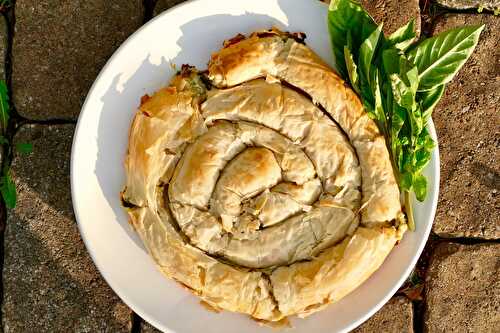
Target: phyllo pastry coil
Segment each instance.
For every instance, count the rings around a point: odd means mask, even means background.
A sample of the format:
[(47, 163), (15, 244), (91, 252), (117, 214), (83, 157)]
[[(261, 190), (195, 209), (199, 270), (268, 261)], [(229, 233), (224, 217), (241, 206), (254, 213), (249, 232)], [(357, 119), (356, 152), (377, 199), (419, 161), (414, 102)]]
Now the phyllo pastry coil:
[(291, 315), (306, 316), (347, 295), (378, 269), (406, 229), (400, 202), (400, 196), (384, 139), (373, 120), (369, 118), (358, 98), (336, 73), (303, 43), (302, 37), (274, 29), (244, 37), (240, 35), (225, 43), (224, 48), (212, 55), (207, 72), (198, 72), (194, 67), (184, 66), (168, 86), (143, 99), (132, 123), (125, 165), (127, 178), (122, 197), (131, 221), (161, 272), (185, 286), (214, 308), (244, 313), (263, 321), (280, 321)]

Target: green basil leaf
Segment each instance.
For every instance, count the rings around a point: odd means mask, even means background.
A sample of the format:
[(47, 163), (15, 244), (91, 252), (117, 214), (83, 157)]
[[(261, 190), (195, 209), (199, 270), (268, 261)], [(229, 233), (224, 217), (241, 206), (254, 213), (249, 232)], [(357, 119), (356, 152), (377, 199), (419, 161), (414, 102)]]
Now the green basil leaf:
[(21, 153), (26, 154), (28, 154), (32, 152), (33, 150), (33, 145), (30, 143), (17, 143), (15, 146), (16, 150)]
[(402, 146), (406, 146), (410, 144), (410, 142), (408, 138), (408, 136), (403, 136), (405, 137), (400, 138), (400, 141)]
[(393, 136), (397, 136), (402, 128), (405, 122), (406, 117), (406, 113), (405, 109), (396, 103), (393, 106), (393, 110), (391, 120), (391, 129), (395, 135)]
[(421, 172), (429, 162), (431, 158), (431, 152), (424, 148), (416, 151), (415, 156), (416, 158), (414, 172)]
[(387, 132), (385, 128), (386, 118), (383, 105), (381, 89), (380, 88), (380, 77), (378, 69), (374, 68), (372, 72), (375, 74), (371, 74), (374, 78), (372, 86), (374, 97), (374, 112), (377, 120), (379, 124), (379, 127), (386, 137), (387, 136)]
[(398, 74), (394, 73), (389, 76), (391, 84), (393, 94), (394, 98), (395, 101), (398, 105), (403, 106), (403, 96), (406, 91), (406, 86)]
[(357, 65), (355, 63), (353, 59), (353, 57), (348, 47), (344, 45), (344, 55), (345, 61), (347, 68), (349, 80), (351, 84), (351, 85), (358, 94), (360, 94), (360, 91), (358, 83)]
[(348, 72), (344, 57), (344, 46), (347, 45), (347, 36), (350, 31), (352, 35), (352, 47), (349, 51), (353, 54), (353, 59), (357, 59), (360, 46), (362, 43), (377, 27), (375, 23), (368, 13), (364, 11), (359, 1), (353, 0), (332, 0), (330, 4), (328, 15), (328, 26), (334, 58), (336, 71), (346, 80), (348, 79)]
[(411, 19), (406, 25), (400, 28), (390, 35), (387, 39), (388, 48), (393, 47), (402, 51), (405, 51), (408, 47), (412, 45), (416, 38), (415, 25), (415, 20)]
[(402, 165), (403, 163), (402, 171), (404, 172), (411, 173), (413, 169), (414, 155), (408, 148), (409, 147), (404, 147), (403, 152), (403, 158)]
[(15, 185), (10, 176), (9, 171), (5, 172), (4, 171), (4, 175), (0, 177), (0, 193), (1, 193), (5, 203), (7, 207), (11, 209), (15, 208), (17, 199), (16, 189)]
[(375, 74), (374, 69), (368, 74), (372, 76), (371, 78), (367, 78), (362, 72), (358, 71), (359, 76), (359, 80), (360, 92), (361, 98), (366, 109), (372, 119), (376, 119), (378, 118), (375, 112), (375, 94), (373, 86), (370, 82), (375, 80), (374, 76)]
[(7, 86), (4, 80), (0, 80), (0, 125), (4, 133), (6, 131), (9, 119), (10, 110), (9, 107), (9, 102), (8, 91)]
[(389, 76), (391, 81), (392, 93), (397, 104), (405, 109), (407, 114), (406, 120), (407, 118), (409, 120), (411, 131), (410, 142), (413, 143), (418, 135), (422, 130), (424, 123), (422, 118), (420, 109), (416, 106), (415, 98), (418, 85), (418, 72), (415, 66), (414, 68), (408, 69), (408, 64), (405, 58), (401, 56), (399, 64), (400, 64), (399, 69), (401, 73), (400, 75), (394, 73)]
[(418, 71), (417, 67), (406, 58), (403, 53), (393, 48), (387, 49), (382, 52), (382, 60), (385, 74), (389, 77), (393, 74), (397, 74), (406, 86), (410, 88), (414, 95), (416, 94), (419, 80), (418, 75)]
[[(416, 96), (416, 95), (419, 84), (419, 80), (418, 71), (417, 67), (415, 66), (406, 71), (405, 75), (408, 83), (409, 83), (409, 87), (413, 97), (414, 100)], [(415, 104), (415, 100), (413, 101)]]
[(9, 143), (9, 142), (6, 137), (5, 137), (2, 135), (0, 135), (0, 145), (8, 145)]
[(428, 150), (432, 150), (435, 146), (435, 142), (434, 141), (430, 135), (427, 129), (428, 128), (424, 128), (420, 134), (418, 139), (417, 142), (417, 146), (418, 148), (422, 148), (422, 147)]
[(358, 63), (360, 67), (360, 71), (369, 84), (371, 84), (370, 75), (370, 69), (374, 56), (380, 37), (382, 30), (382, 25), (379, 25), (369, 36), (368, 38), (363, 41), (360, 47), (360, 52), (359, 56)]
[(424, 175), (419, 174), (414, 177), (413, 182), (413, 190), (417, 199), (417, 200), (421, 202), (425, 200), (426, 195), (427, 191), (427, 180)]
[(391, 87), (389, 82), (385, 79), (383, 71), (383, 67), (382, 69), (379, 69), (380, 77), (380, 83), (381, 91), (383, 95), (383, 100), (385, 113), (387, 114), (387, 118), (390, 124), (390, 118), (392, 115), (392, 111), (393, 99)]
[(408, 58), (417, 66), (419, 74), (419, 91), (427, 91), (450, 82), (472, 53), (477, 44), (480, 34), (485, 25), (476, 25), (458, 28), (447, 31), (423, 41), (409, 51)]
[(406, 109), (412, 110), (414, 103), (414, 96), (412, 89), (406, 85), (400, 75), (394, 73), (390, 75), (391, 86), (394, 98), (397, 104)]
[(400, 54), (398, 50), (393, 48), (389, 48), (391, 49), (387, 49), (382, 52), (382, 60), (384, 71), (387, 77), (394, 73), (399, 74), (400, 62)]
[(410, 119), (411, 135), (410, 141), (412, 146), (415, 147), (419, 136), (422, 131), (424, 127), (424, 123), (420, 108), (416, 107), (415, 108), (411, 110), (407, 110), (408, 116), (409, 121)]
[(410, 191), (412, 187), (413, 181), (413, 175), (410, 173), (406, 173), (408, 172), (401, 174), (400, 185), (402, 190), (405, 190)]
[(435, 106), (436, 106), (443, 94), (445, 89), (445, 85), (440, 85), (427, 91), (417, 93), (416, 100), (420, 104), (425, 122), (429, 119)]
[(397, 166), (398, 170), (402, 171), (404, 166), (404, 147), (408, 145), (409, 141), (406, 133), (404, 127), (407, 117), (405, 108), (402, 107), (396, 103), (392, 96), (392, 90), (389, 89), (388, 93), (387, 93), (392, 102), (390, 121), (390, 143), (391, 151), (394, 163)]
[(393, 141), (394, 142), (394, 147), (392, 147), (395, 161), (396, 167), (397, 165), (398, 170), (401, 170), (403, 166), (403, 150), (401, 145), (399, 144), (398, 143), (397, 139)]

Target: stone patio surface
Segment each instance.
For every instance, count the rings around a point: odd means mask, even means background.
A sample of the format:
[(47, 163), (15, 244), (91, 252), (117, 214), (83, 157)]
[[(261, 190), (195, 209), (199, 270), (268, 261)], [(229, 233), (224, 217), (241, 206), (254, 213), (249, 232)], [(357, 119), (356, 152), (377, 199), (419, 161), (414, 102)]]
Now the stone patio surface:
[[(4, 7), (0, 20), (0, 79), (6, 79), (11, 92), (13, 113), (8, 134), (12, 144), (29, 142), (34, 146), (30, 154), (14, 153), (11, 166), (12, 176), (18, 190), (17, 207), (4, 213), (4, 206), (0, 204), (1, 274), (1, 329), (6, 332), (159, 332), (130, 309), (116, 296), (97, 271), (80, 238), (71, 204), (69, 177), (70, 148), (77, 118), (85, 96), (100, 70), (119, 45), (145, 22), (183, 0), (17, 0), (13, 6)], [(438, 135), (441, 160), (440, 198), (432, 235), (411, 279), (384, 307), (354, 332), (500, 332), (500, 44), (500, 18), (491, 12), (500, 8), (500, 0), (361, 0), (377, 22), (384, 22), (384, 32), (390, 33), (413, 17), (421, 34), (435, 34), (459, 25), (484, 23), (486, 26), (476, 51), (447, 89), (433, 116)]]

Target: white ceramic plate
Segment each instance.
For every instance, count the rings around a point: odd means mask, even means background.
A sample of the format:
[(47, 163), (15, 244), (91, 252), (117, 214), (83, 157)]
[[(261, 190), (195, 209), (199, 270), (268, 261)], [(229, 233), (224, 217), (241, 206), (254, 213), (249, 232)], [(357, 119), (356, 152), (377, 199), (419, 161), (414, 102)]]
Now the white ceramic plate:
[[(163, 277), (157, 270), (138, 237), (132, 230), (120, 205), (119, 194), (125, 179), (123, 164), (128, 138), (129, 125), (142, 95), (155, 91), (167, 83), (175, 72), (170, 63), (178, 65), (188, 63), (204, 69), (211, 53), (220, 48), (223, 41), (239, 33), (246, 33), (275, 25), (284, 30), (306, 32), (306, 43), (331, 65), (332, 57), (326, 22), (327, 6), (316, 0), (253, 0), (249, 1), (223, 0), (195, 0), (176, 7), (160, 15), (133, 34), (115, 53), (101, 72), (89, 93), (80, 115), (74, 139), (71, 166), (71, 183), (74, 209), (82, 237), (93, 260), (107, 282), (126, 304), (147, 321), (163, 331), (182, 333), (195, 332), (214, 333), (237, 332), (276, 332), (268, 328), (260, 326), (243, 315), (226, 312), (218, 314), (210, 312), (198, 304), (199, 300), (174, 282)], [(353, 329), (371, 316), (394, 294), (410, 273), (423, 249), (433, 222), (437, 202), (439, 179), (439, 158), (437, 148), (425, 173), (430, 181), (427, 200), (422, 204), (415, 204), (416, 232), (408, 232), (400, 244), (395, 248), (379, 270), (357, 289), (339, 302), (305, 319), (292, 319), (293, 329), (286, 332), (343, 332)], [(430, 132), (435, 137), (434, 125), (429, 123)]]

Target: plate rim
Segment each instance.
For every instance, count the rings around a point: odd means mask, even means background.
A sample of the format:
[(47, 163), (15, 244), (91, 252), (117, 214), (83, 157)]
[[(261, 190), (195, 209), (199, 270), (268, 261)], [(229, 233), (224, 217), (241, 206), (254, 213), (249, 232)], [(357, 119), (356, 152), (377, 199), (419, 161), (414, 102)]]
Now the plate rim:
[[(82, 130), (83, 119), (87, 105), (96, 88), (97, 84), (116, 58), (127, 45), (141, 34), (147, 27), (163, 17), (169, 15), (183, 7), (192, 5), (194, 3), (207, 1), (209, 0), (187, 0), (168, 9), (147, 21), (123, 41), (120, 45), (109, 58), (99, 72), (92, 84), (86, 96), (79, 113), (73, 135), (70, 159), (70, 175), (71, 201), (74, 214), (80, 236), (97, 270), (106, 283), (113, 291), (123, 303), (144, 320), (161, 331), (169, 333), (177, 333), (170, 329), (166, 328), (146, 312), (138, 305), (132, 302), (124, 291), (111, 283), (111, 277), (101, 267), (95, 251), (89, 245), (88, 235), (83, 232), (82, 228), (80, 208), (77, 202), (76, 185), (76, 164), (74, 160), (78, 148), (77, 144)], [(435, 141), (436, 145), (432, 153), (432, 157), (435, 161), (436, 167), (433, 172), (435, 186), (428, 192), (428, 196), (436, 199), (431, 202), (430, 211), (430, 218), (431, 222), (427, 223), (423, 234), (424, 236), (405, 271), (393, 286), (380, 301), (362, 316), (348, 325), (342, 332), (349, 332), (364, 323), (384, 306), (394, 295), (408, 277), (413, 270), (417, 262), (421, 256), (427, 242), (435, 220), (435, 216), (437, 208), (440, 184), (440, 164), (439, 143), (436, 130), (432, 118), (429, 118), (427, 126), (431, 136)], [(315, 2), (322, 6), (327, 7), (329, 5), (318, 0)]]

